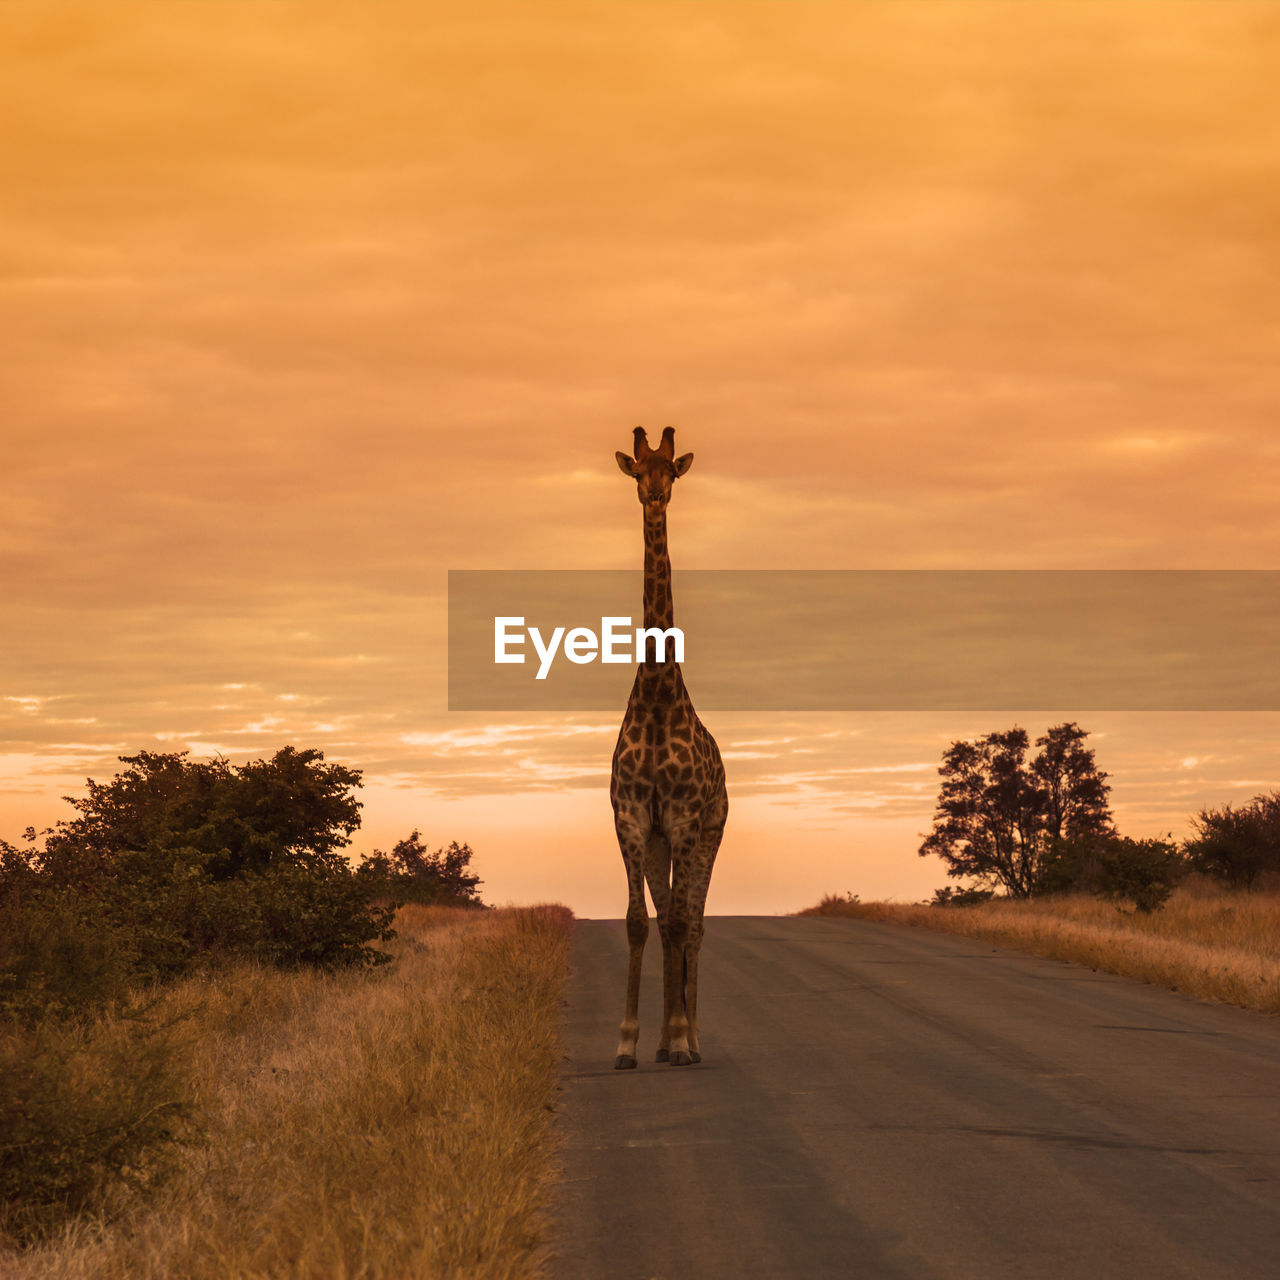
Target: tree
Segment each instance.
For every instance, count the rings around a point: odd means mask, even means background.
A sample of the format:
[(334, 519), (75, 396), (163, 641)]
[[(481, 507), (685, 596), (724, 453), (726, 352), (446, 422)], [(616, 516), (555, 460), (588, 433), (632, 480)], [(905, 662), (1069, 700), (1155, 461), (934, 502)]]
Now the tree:
[(1192, 821), (1195, 834), (1184, 846), (1186, 857), (1193, 868), (1222, 880), (1236, 888), (1251, 889), (1259, 875), (1268, 872), (1280, 873), (1280, 791), (1256, 796), (1246, 804), (1236, 807), (1228, 804), (1219, 809), (1202, 809)]
[(1034, 780), (1044, 792), (1045, 831), (1049, 839), (1106, 831), (1111, 827), (1106, 774), (1098, 770), (1092, 750), (1083, 745), (1089, 733), (1073, 722), (1067, 722), (1051, 729), (1035, 743), (1041, 750), (1030, 767)]
[(397, 842), (389, 855), (376, 849), (361, 865), (361, 873), (382, 878), (393, 897), (412, 902), (482, 907), (479, 894), (480, 877), (468, 870), (473, 853), (469, 845), (451, 842), (449, 846), (430, 853), (416, 829), (407, 838)]
[(952, 878), (972, 877), (982, 886), (1003, 888), (1011, 897), (1025, 898), (1037, 891), (1045, 855), (1054, 840), (1113, 832), (1105, 773), (1098, 769), (1091, 749), (1083, 745), (1088, 733), (1071, 721), (1054, 727), (1036, 741), (1037, 755), (1028, 762), (1029, 737), (1021, 727), (989, 734), (974, 741), (954, 741), (944, 754), (939, 773), (942, 779), (933, 828), (920, 847), (920, 856), (939, 855)]

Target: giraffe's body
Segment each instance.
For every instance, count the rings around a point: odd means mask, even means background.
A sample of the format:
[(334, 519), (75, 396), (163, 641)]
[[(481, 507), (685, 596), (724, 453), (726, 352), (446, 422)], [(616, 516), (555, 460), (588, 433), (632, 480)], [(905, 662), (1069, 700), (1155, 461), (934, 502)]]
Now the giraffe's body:
[[(703, 933), (703, 913), (714, 860), (723, 834), (728, 807), (724, 769), (715, 740), (698, 719), (677, 663), (653, 661), (649, 649), (637, 671), (613, 757), (610, 791), (617, 835), (628, 877), (627, 933), (630, 950), (628, 985), (616, 1067), (635, 1067), (641, 963), (649, 926), (643, 886), (648, 882), (664, 950), (664, 1016), (657, 1058), (678, 1065), (699, 1061), (696, 1007), (698, 956)], [(635, 459), (618, 452), (619, 468), (637, 480), (644, 516), (644, 626), (669, 629), (674, 623), (665, 511), (674, 479), (688, 470), (693, 455), (674, 458), (674, 432), (667, 428), (658, 451), (650, 450), (642, 429), (635, 430)]]

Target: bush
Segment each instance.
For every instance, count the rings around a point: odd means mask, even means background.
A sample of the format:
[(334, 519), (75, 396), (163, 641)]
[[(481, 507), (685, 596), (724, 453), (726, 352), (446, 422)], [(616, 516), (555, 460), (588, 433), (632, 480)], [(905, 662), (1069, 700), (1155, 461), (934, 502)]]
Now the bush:
[(219, 957), (244, 957), (275, 965), (377, 965), (387, 958), (374, 944), (390, 939), (393, 908), (376, 905), (374, 881), (354, 871), (340, 850), (358, 821), (358, 803), (346, 792), (360, 781), (358, 773), (323, 763), (321, 752), (284, 749), (271, 759), (235, 768), (221, 760), (201, 765), (176, 754), (145, 753), (120, 759), (129, 767), (107, 785), (90, 781), (88, 798), (73, 802), (80, 816), (48, 831), (42, 849), (31, 831), (24, 851), (0, 842), (0, 1008), (25, 1019), (47, 1012), (71, 1012), (117, 1000), (130, 983), (171, 979)]
[(136, 951), (130, 939), (122, 932), (93, 917), (92, 904), (76, 903), (66, 894), (51, 894), (43, 900), (28, 900), (24, 910), (0, 906), (0, 1018), (29, 1024), (47, 1014), (72, 1014), (90, 1007), (114, 1008), (127, 998), (129, 985), (136, 972)]
[(383, 964), (388, 956), (369, 944), (395, 937), (391, 925), (395, 907), (374, 905), (374, 888), (343, 861), (308, 865), (282, 861), (231, 878), (213, 879), (196, 850), (151, 849), (121, 856), (120, 865), (127, 872), (125, 892), (108, 895), (107, 908), (113, 923), (134, 940), (141, 975), (163, 978), (178, 976), (201, 960), (238, 957), (278, 966), (313, 965), (326, 968)]
[(1041, 859), (1034, 888), (1034, 896), (1078, 892), (1098, 892), (1101, 852), (1103, 837), (1090, 837), (1072, 839), (1060, 838), (1051, 842)]
[(469, 845), (453, 842), (446, 848), (429, 851), (415, 828), (408, 838), (397, 842), (389, 855), (377, 849), (365, 858), (359, 869), (360, 875), (378, 884), (378, 892), (398, 902), (426, 905), (453, 905), (480, 908), (484, 906), (479, 895), (480, 877), (468, 869), (474, 853)]
[(1166, 902), (1184, 874), (1184, 864), (1176, 845), (1171, 841), (1150, 838), (1138, 839), (1113, 835), (1054, 840), (1043, 859), (1036, 884), (1036, 893), (1086, 892), (1118, 902), (1130, 901), (1141, 912), (1157, 910)]
[(251, 923), (250, 936), (240, 949), (263, 963), (282, 966), (305, 965), (329, 968), (382, 964), (390, 960), (390, 955), (369, 945), (374, 940), (386, 941), (396, 937), (391, 925), (396, 909), (394, 905), (374, 905), (375, 888), (348, 868), (320, 870), (283, 866), (266, 873), (247, 876), (233, 884), (240, 904), (237, 912), (233, 899), (233, 917)]
[(1251, 889), (1259, 878), (1280, 872), (1280, 792), (1257, 795), (1245, 805), (1234, 807), (1229, 804), (1218, 810), (1202, 809), (1192, 821), (1196, 834), (1183, 848), (1191, 867), (1238, 889)]
[(277, 966), (310, 965), (327, 968), (383, 964), (388, 956), (372, 944), (392, 938), (393, 906), (374, 904), (376, 886), (346, 866), (316, 869), (284, 864), (224, 881), (211, 880), (192, 851), (149, 850), (122, 854), (116, 863), (119, 875), (103, 883), (96, 894), (77, 897), (55, 886), (25, 897), (21, 909), (0, 907), (0, 1013), (28, 1021), (45, 1013), (71, 1014), (118, 1005), (133, 985), (177, 978), (199, 965), (243, 957)]
[(101, 1206), (114, 1191), (152, 1186), (170, 1169), (176, 1143), (192, 1135), (191, 1107), (180, 1069), (180, 1042), (172, 1024), (161, 1023), (152, 1015), (138, 1010), (91, 1021), (46, 1017), (27, 1027), (11, 1021), (0, 1026), (0, 1234), (23, 1244), (50, 1232), (69, 1214)]
[(975, 887), (961, 888), (953, 886), (946, 886), (936, 890), (930, 905), (950, 907), (955, 906), (973, 906), (989, 901), (994, 895), (993, 890)]
[(220, 757), (208, 762), (191, 761), (185, 753), (143, 753), (118, 758), (128, 767), (104, 785), (88, 779), (86, 798), (68, 799), (80, 816), (51, 828), (41, 861), (58, 879), (91, 882), (103, 872), (103, 862), (128, 849), (195, 848), (212, 879), (226, 879), (284, 862), (314, 865), (342, 861), (340, 853), (359, 824), (359, 803), (351, 792), (362, 784), (360, 772), (324, 762), (323, 752), (284, 747), (269, 760), (256, 760), (236, 768)]
[[(234, 956), (276, 966), (363, 966), (383, 964), (391, 957), (372, 944), (392, 938), (393, 907), (375, 903), (378, 880), (355, 872), (340, 851), (357, 823), (358, 804), (347, 792), (360, 775), (322, 762), (321, 753), (287, 750), (237, 770), (223, 761), (195, 765), (180, 754), (121, 757), (128, 769), (108, 784), (89, 783), (89, 798), (73, 802), (80, 816), (46, 832), (42, 848), (29, 830), (24, 850), (0, 841), (0, 1236), (26, 1242), (50, 1231), (70, 1213), (104, 1206), (118, 1190), (150, 1186), (164, 1174), (178, 1142), (193, 1130), (178, 1031), (138, 1004), (137, 987), (178, 977), (199, 965)], [(465, 877), (466, 856), (440, 865)]]
[(1137, 840), (1125, 837), (1116, 837), (1107, 841), (1102, 850), (1098, 892), (1114, 901), (1130, 901), (1139, 912), (1150, 912), (1162, 908), (1182, 878), (1184, 866), (1176, 845), (1172, 842), (1151, 838)]

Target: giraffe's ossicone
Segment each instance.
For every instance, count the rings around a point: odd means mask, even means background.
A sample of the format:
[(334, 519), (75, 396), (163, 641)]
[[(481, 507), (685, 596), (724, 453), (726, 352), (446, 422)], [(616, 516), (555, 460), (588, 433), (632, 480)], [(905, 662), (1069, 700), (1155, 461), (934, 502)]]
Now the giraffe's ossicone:
[[(679, 1066), (700, 1061), (697, 1014), (697, 977), (706, 897), (728, 810), (725, 772), (716, 742), (697, 716), (677, 662), (657, 662), (649, 651), (637, 669), (613, 757), (610, 790), (617, 836), (627, 874), (629, 966), (625, 1009), (615, 1067), (635, 1068), (641, 967), (649, 927), (644, 888), (646, 881), (654, 904), (663, 951), (664, 1013), (656, 1060)], [(674, 626), (670, 560), (667, 549), (666, 512), (674, 481), (688, 471), (694, 455), (674, 456), (674, 429), (667, 427), (657, 450), (650, 449), (644, 428), (635, 428), (633, 454), (616, 453), (619, 468), (636, 482), (643, 513), (644, 545), (644, 626), (665, 629)]]

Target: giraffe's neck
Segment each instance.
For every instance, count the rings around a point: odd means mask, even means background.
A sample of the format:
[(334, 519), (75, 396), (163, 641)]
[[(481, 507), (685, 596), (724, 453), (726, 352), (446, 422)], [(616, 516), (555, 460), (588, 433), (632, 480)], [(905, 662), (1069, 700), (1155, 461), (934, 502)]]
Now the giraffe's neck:
[(674, 613), (671, 583), (671, 568), (667, 545), (665, 510), (654, 515), (646, 510), (644, 514), (644, 627), (668, 629), (674, 625)]

